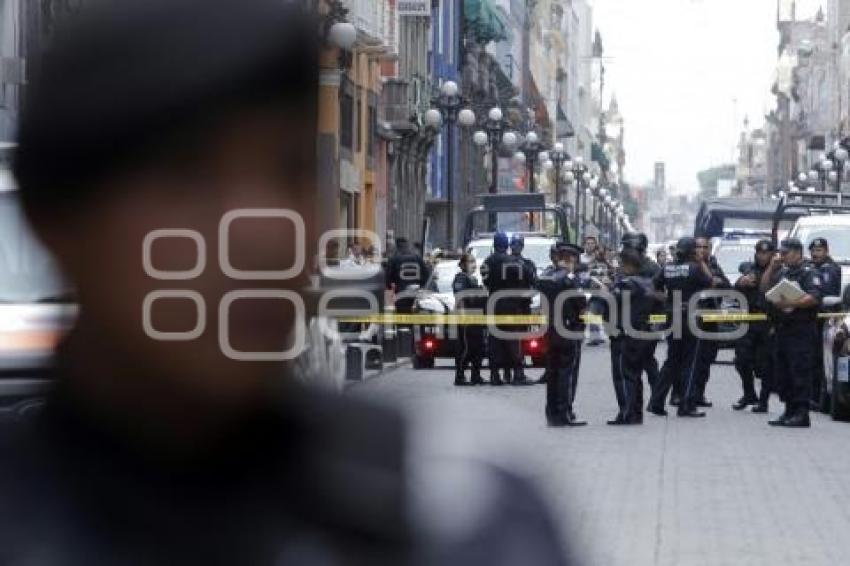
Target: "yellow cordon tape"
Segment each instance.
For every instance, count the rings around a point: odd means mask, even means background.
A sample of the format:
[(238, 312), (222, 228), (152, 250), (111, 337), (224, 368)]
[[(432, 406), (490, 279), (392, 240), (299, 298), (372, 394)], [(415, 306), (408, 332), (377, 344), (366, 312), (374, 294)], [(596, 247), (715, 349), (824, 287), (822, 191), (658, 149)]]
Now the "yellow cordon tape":
[[(504, 315), (458, 314), (443, 315), (433, 314), (378, 314), (370, 315), (340, 317), (336, 320), (342, 323), (355, 323), (389, 325), (404, 325), (457, 326), (472, 325), (485, 326), (489, 325), (524, 326), (538, 326), (547, 324), (547, 317), (543, 315)], [(768, 320), (767, 314), (759, 313), (700, 313), (700, 318), (707, 323), (730, 323), (763, 322)], [(581, 317), (585, 323), (598, 324), (604, 324), (604, 318), (600, 315), (592, 315), (586, 314)], [(651, 314), (649, 322), (653, 324), (666, 324), (669, 318), (664, 314)], [(819, 313), (818, 318), (823, 319), (850, 317), (850, 313)]]

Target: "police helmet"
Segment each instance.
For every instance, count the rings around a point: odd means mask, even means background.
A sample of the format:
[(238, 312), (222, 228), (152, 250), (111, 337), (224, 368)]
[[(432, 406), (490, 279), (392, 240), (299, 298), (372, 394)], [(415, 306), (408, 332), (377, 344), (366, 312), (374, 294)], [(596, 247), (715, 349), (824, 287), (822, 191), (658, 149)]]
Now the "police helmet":
[(513, 249), (520, 249), (520, 250), (524, 248), (524, 236), (520, 234), (513, 234), (510, 239), (510, 247)]
[(503, 232), (499, 231), (494, 235), (493, 244), (494, 249), (498, 251), (503, 251), (507, 250), (510, 244), (508, 236)]
[(681, 237), (676, 244), (676, 254), (679, 259), (686, 259), (693, 256), (696, 252), (696, 239), (692, 237)]
[(638, 233), (634, 232), (626, 232), (621, 239), (621, 245), (623, 249), (640, 249), (640, 238)]

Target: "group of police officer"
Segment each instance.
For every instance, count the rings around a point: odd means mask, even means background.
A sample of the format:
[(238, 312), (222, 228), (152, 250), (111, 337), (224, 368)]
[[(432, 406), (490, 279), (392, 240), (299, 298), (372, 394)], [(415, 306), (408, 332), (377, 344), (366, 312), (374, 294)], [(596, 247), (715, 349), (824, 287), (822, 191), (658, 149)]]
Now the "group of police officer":
[[(494, 236), (493, 252), (481, 265), (481, 282), (475, 276), (477, 264), (473, 255), (463, 254), (453, 286), (459, 312), (483, 310), (491, 297), (494, 315), (526, 315), (531, 313), (531, 300), (536, 291), (544, 295), (548, 325), (544, 338), (547, 345), (546, 370), (540, 381), (547, 385), (545, 417), (551, 426), (583, 426), (574, 411), (585, 325), (584, 315), (590, 310), (601, 313), (609, 325), (612, 379), (619, 410), (610, 425), (635, 425), (643, 422), (644, 396), (642, 375), (646, 373), (651, 392), (646, 410), (654, 415), (667, 416), (667, 404), (677, 407), (679, 417), (700, 418), (707, 414), (700, 409), (713, 406), (704, 393), (719, 348), (718, 325), (696, 316), (696, 333), (689, 322), (692, 307), (702, 312), (720, 309), (722, 294), (705, 292), (732, 288), (745, 296), (749, 313), (766, 315), (764, 319), (751, 321), (744, 336), (735, 343), (735, 365), (743, 384), (743, 395), (732, 407), (739, 411), (751, 406), (754, 413), (767, 413), (771, 392), (780, 395), (786, 410), (769, 424), (790, 427), (810, 427), (809, 409), (818, 396), (823, 370), (819, 344), (823, 326), (818, 317), (823, 297), (840, 294), (841, 270), (829, 256), (828, 241), (818, 237), (810, 245), (811, 261), (806, 260), (799, 239), (784, 239), (778, 248), (767, 238), (756, 243), (753, 261), (740, 265), (741, 276), (733, 286), (710, 251), (709, 239), (685, 237), (678, 240), (672, 260), (661, 266), (647, 256), (648, 240), (643, 233), (626, 233), (622, 238), (617, 268), (611, 267), (612, 277), (594, 278), (582, 260), (583, 248), (563, 241), (551, 246), (551, 264), (538, 276), (535, 264), (523, 256), (524, 237), (500, 232)], [(486, 333), (483, 326), (461, 325), (456, 363), (455, 385), (484, 385), (481, 373), (483, 358), (488, 351), (490, 385), (532, 385), (525, 373), (522, 341)], [(768, 301), (771, 289), (784, 279), (797, 284), (802, 292), (797, 299)], [(660, 370), (655, 356), (656, 344), (667, 335), (667, 358)], [(404, 261), (422, 262), (404, 249), (400, 257), (390, 261), (391, 276)], [(665, 313), (672, 332), (650, 322), (652, 313)], [(499, 325), (498, 330), (517, 333), (518, 325)], [(759, 394), (755, 390), (756, 378), (762, 383)], [(471, 378), (468, 382), (464, 372), (471, 367)], [(603, 290), (609, 299), (593, 295)], [(600, 308), (588, 309), (595, 302)]]

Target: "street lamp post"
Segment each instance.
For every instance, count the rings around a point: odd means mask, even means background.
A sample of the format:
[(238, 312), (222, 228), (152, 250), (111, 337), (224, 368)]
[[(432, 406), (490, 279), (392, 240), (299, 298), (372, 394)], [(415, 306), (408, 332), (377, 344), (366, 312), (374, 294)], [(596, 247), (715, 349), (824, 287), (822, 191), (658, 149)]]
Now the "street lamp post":
[(526, 173), (529, 180), (529, 193), (536, 193), (536, 185), (535, 172), (537, 163), (546, 164), (549, 160), (549, 154), (545, 150), (545, 144), (541, 142), (538, 135), (534, 131), (530, 131), (525, 137), (514, 156), (515, 160), (519, 163), (524, 163), (526, 167)]
[(554, 145), (553, 151), (549, 152), (549, 159), (552, 165), (551, 167), (555, 172), (555, 191), (554, 198), (556, 205), (562, 202), (561, 194), (562, 172), (565, 168), (569, 170), (572, 166), (569, 155), (564, 149), (563, 143), (557, 141)]
[[(473, 135), (473, 141), (476, 146), (483, 148), (489, 145), (491, 157), (491, 177), (489, 187), (489, 194), (498, 194), (499, 166), (499, 151), (501, 147), (512, 148), (516, 146), (518, 140), (516, 134), (508, 130), (509, 124), (505, 118), (502, 109), (495, 105), (489, 111), (483, 125), (483, 129), (476, 131)], [(495, 231), (497, 227), (496, 215), (491, 214), (489, 218), (489, 224), (491, 231)]]
[(439, 94), (433, 97), (431, 102), (432, 108), (425, 113), (425, 121), (427, 125), (435, 129), (440, 130), (445, 122), (447, 135), (446, 146), (446, 185), (447, 217), (446, 238), (449, 247), (453, 249), (455, 242), (455, 216), (456, 202), (454, 186), (455, 175), (454, 160), (454, 148), (455, 142), (454, 127), (457, 122), (463, 127), (468, 128), (475, 124), (476, 117), (474, 112), (466, 107), (467, 103), (465, 99), (459, 95), (459, 86), (453, 81), (446, 81), (440, 89)]

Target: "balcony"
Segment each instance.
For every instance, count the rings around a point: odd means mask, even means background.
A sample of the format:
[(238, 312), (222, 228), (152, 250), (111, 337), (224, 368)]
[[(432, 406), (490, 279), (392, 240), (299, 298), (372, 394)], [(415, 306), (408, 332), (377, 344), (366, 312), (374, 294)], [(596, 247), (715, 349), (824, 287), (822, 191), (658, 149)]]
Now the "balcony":
[(390, 45), (393, 15), (388, 2), (379, 0), (343, 0), (343, 4), (349, 11), (348, 19), (357, 29), (360, 42), (368, 46), (383, 46)]
[(384, 84), (381, 94), (382, 121), (389, 124), (390, 128), (397, 131), (408, 131), (416, 128), (414, 121), (416, 112), (411, 100), (412, 85), (408, 81), (395, 78), (387, 80)]

